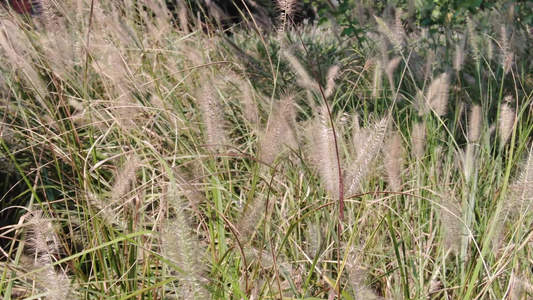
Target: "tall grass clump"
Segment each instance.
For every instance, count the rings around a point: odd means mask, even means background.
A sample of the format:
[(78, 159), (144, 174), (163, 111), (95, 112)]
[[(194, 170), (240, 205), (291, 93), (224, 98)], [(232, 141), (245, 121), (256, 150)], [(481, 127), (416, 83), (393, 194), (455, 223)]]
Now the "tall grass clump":
[(415, 1), (408, 6), (394, 0), (382, 5), (361, 1), (313, 1), (321, 20), (299, 22), (309, 1), (274, 1), (177, 1), (173, 7), (168, 1), (42, 1), (40, 14), (30, 17), (2, 7), (0, 26), (0, 295), (4, 299), (524, 299), (530, 296), (531, 238), (532, 99), (531, 49), (531, 34), (523, 19), (513, 17), (525, 9), (522, 3), (508, 1), (469, 14), (464, 10), (444, 15), (442, 22), (423, 22), (417, 18), (426, 8)]

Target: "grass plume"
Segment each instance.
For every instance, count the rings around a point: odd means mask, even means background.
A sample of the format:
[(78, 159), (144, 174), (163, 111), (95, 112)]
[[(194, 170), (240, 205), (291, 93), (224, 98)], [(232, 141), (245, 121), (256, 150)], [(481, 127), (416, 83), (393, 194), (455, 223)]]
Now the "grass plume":
[(185, 299), (208, 299), (209, 293), (205, 286), (206, 282), (202, 279), (203, 267), (202, 248), (195, 237), (186, 217), (187, 212), (183, 203), (172, 187), (167, 196), (167, 200), (171, 209), (171, 215), (162, 229), (161, 236), (163, 255), (168, 258), (172, 263), (168, 266), (178, 279), (178, 294)]
[(430, 109), (438, 116), (442, 116), (446, 114), (447, 110), (449, 94), (450, 76), (448, 73), (443, 73), (433, 80), (427, 91), (426, 96), (426, 100), (428, 104)]
[(307, 130), (307, 134), (310, 138), (308, 149), (309, 154), (311, 159), (317, 167), (319, 172), (320, 177), (325, 186), (325, 188), (333, 198), (337, 198), (339, 194), (339, 173), (332, 128), (331, 130), (328, 114), (328, 111), (326, 107), (322, 106), (319, 112), (318, 119)]
[(498, 122), (498, 131), (500, 139), (501, 145), (506, 144), (509, 139), (512, 133), (513, 128), (515, 120), (515, 113), (513, 108), (507, 103), (503, 103), (500, 107)]
[(377, 154), (383, 146), (383, 142), (388, 126), (388, 118), (384, 118), (375, 124), (373, 129), (364, 144), (358, 146), (362, 148), (358, 152), (359, 154), (348, 170), (346, 181), (346, 195), (352, 195), (359, 192), (364, 179), (369, 171), (371, 163)]
[(267, 126), (266, 131), (260, 139), (259, 143), (261, 160), (268, 164), (272, 163), (282, 150), (283, 145), (297, 145), (296, 136), (295, 138), (296, 133), (294, 129), (295, 119), (295, 105), (294, 96), (290, 95), (283, 95), (280, 100), (276, 102)]
[(0, 295), (5, 298), (222, 299), (429, 299), (484, 299), (527, 298), (531, 231), (531, 146), (532, 118), (531, 33), (523, 18), (530, 8), (519, 1), (505, 1), (480, 9), (460, 9), (451, 14), (428, 14), (420, 1), (274, 1), (154, 0), (120, 1), (48, 1), (42, 16), (16, 15), (13, 9), (0, 11), (0, 216)]
[(228, 135), (226, 131), (227, 124), (223, 114), (223, 110), (218, 93), (213, 86), (205, 85), (202, 89), (198, 99), (199, 105), (202, 112), (203, 122), (208, 147), (214, 149), (218, 152), (223, 151), (224, 148), (231, 145)]
[(401, 191), (402, 182), (401, 179), (401, 174), (403, 170), (403, 153), (402, 138), (399, 132), (395, 132), (390, 135), (383, 148), (384, 156), (384, 165), (387, 177), (387, 181), (391, 190), (394, 191)]
[(59, 229), (51, 221), (44, 216), (42, 211), (34, 211), (29, 215), (28, 224), (27, 242), (34, 259), (34, 268), (42, 271), (36, 272), (37, 281), (50, 299), (58, 299), (60, 300), (73, 299), (73, 292), (70, 286), (70, 281), (64, 270), (56, 271), (54, 264), (58, 259), (59, 255), (62, 254), (61, 243), (57, 234)]

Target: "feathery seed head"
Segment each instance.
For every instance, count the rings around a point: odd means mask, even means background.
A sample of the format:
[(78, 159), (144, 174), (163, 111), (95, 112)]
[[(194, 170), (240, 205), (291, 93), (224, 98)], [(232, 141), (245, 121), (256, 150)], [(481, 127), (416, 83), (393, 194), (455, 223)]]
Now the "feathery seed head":
[(180, 269), (176, 274), (180, 282), (180, 290), (181, 296), (185, 299), (209, 299), (209, 294), (204, 284), (204, 280), (202, 277), (203, 270), (202, 259), (198, 251), (202, 248), (194, 237), (192, 229), (188, 223), (185, 210), (185, 206), (174, 187), (172, 187), (168, 194), (168, 202), (173, 210), (173, 218), (168, 219), (162, 229), (161, 240), (163, 254), (176, 266)]
[(375, 65), (374, 68), (373, 80), (372, 91), (372, 97), (374, 98), (378, 98), (380, 91), (381, 93), (382, 77), (382, 69), (381, 62), (378, 60)]
[(44, 255), (54, 256), (60, 254), (60, 243), (57, 234), (57, 229), (51, 221), (43, 216), (43, 211), (33, 211), (28, 219), (29, 228), (28, 235), (28, 244), (37, 257)]
[(477, 60), (479, 59), (479, 55), (480, 51), (478, 43), (478, 40), (476, 32), (476, 26), (473, 20), (469, 17), (467, 17), (467, 24), (468, 34), (472, 42), (471, 43), (474, 59)]
[(378, 40), (379, 51), (381, 55), (381, 65), (380, 63), (381, 68), (384, 68), (386, 66), (387, 66), (389, 58), (389, 47), (386, 39), (382, 37), (381, 36)]
[(482, 113), (480, 105), (476, 105), (471, 108), (471, 109), (468, 122), (468, 141), (471, 143), (475, 142), (479, 140), (481, 134), (482, 122)]
[(330, 117), (326, 106), (322, 106), (320, 110), (318, 128), (319, 126), (317, 145), (316, 149), (318, 150), (316, 153), (317, 157), (323, 157), (322, 163), (319, 167), (322, 176), (322, 180), (326, 183), (326, 187), (333, 197), (337, 198), (339, 194), (339, 170), (337, 160), (337, 154), (335, 150), (335, 140), (333, 135), (333, 131), (331, 128)]
[(366, 274), (365, 270), (362, 265), (360, 256), (357, 254), (355, 249), (352, 248), (348, 250), (349, 252), (348, 259), (346, 262), (346, 269), (348, 276), (349, 284), (354, 294), (355, 299), (376, 300), (382, 299), (372, 291), (372, 289), (367, 286), (364, 281)]
[(188, 14), (189, 16), (189, 11), (184, 0), (177, 0), (177, 5), (178, 17), (180, 28), (185, 34), (189, 34), (189, 19)]
[(268, 164), (272, 163), (276, 157), (280, 154), (283, 145), (288, 144), (293, 146), (297, 145), (296, 141), (293, 123), (295, 122), (295, 109), (294, 97), (291, 95), (284, 95), (274, 107), (273, 112), (270, 117), (266, 131), (259, 141), (260, 155), (261, 160)]
[(403, 29), (399, 31), (395, 30), (392, 30), (388, 24), (382, 19), (381, 18), (374, 15), (374, 17), (378, 25), (378, 29), (383, 35), (387, 36), (388, 39), (394, 47), (394, 48), (397, 53), (401, 53), (403, 51), (404, 45), (403, 27), (399, 27)]
[[(500, 39), (499, 41), (502, 55), (502, 59), (504, 59), (507, 57), (509, 51), (510, 51), (508, 34), (507, 32), (507, 28), (505, 24), (502, 24), (500, 28)], [(502, 60), (502, 65), (504, 65), (504, 61)]]
[(500, 107), (498, 123), (498, 131), (500, 138), (501, 144), (505, 144), (511, 136), (514, 124), (515, 118), (515, 113), (513, 108), (507, 103), (503, 103)]
[(462, 211), (460, 207), (456, 201), (454, 197), (447, 193), (442, 196), (440, 201), (442, 206), (441, 217), (442, 227), (444, 231), (444, 235), (443, 242), (446, 248), (451, 252), (458, 253), (461, 244), (462, 228), (462, 224), (461, 220), (462, 216)]
[(429, 51), (428, 55), (427, 56), (424, 71), (423, 69), (424, 74), (424, 78), (429, 80), (431, 78), (433, 70), (433, 66), (435, 62), (435, 55), (436, 57), (435, 51)]
[(520, 174), (517, 181), (512, 185), (516, 187), (512, 191), (512, 197), (509, 197), (511, 202), (515, 203), (509, 203), (508, 206), (515, 208), (521, 211), (527, 211), (531, 210), (531, 204), (533, 204), (533, 146), (531, 146), (527, 154), (526, 158), (521, 165), (521, 169)]
[(489, 62), (493, 60), (494, 58), (494, 43), (490, 39), (486, 41), (486, 51), (487, 59)]
[(212, 85), (205, 85), (201, 92), (198, 99), (199, 101), (199, 106), (202, 113), (203, 121), (205, 128), (205, 133), (207, 137), (207, 143), (209, 147), (218, 151), (222, 151), (223, 148), (229, 144), (229, 139), (225, 129), (226, 123), (221, 106), (219, 95)]
[(369, 130), (362, 129), (359, 123), (359, 115), (356, 113), (354, 113), (352, 121), (352, 144), (356, 157), (360, 156), (364, 150), (363, 146), (366, 142), (370, 134)]
[(450, 79), (448, 73), (443, 73), (436, 78), (431, 84), (427, 92), (426, 96), (426, 100), (430, 108), (434, 111), (436, 115), (441, 116), (445, 115), (447, 111), (448, 100), (449, 96), (449, 91)]
[(335, 87), (335, 80), (339, 74), (340, 69), (340, 65), (334, 65), (328, 69), (327, 78), (326, 88), (325, 93), (325, 97), (328, 98), (333, 94)]
[(453, 67), (456, 72), (460, 72), (463, 69), (465, 57), (464, 50), (464, 45), (458, 44), (456, 45), (455, 46), (455, 55), (453, 63)]
[(394, 81), (394, 73), (398, 67), (401, 61), (402, 61), (402, 57), (401, 56), (397, 56), (392, 59), (389, 62), (386, 67), (386, 72), (391, 89), (395, 90), (396, 88)]
[(238, 222), (237, 227), (239, 231), (238, 236), (240, 242), (247, 244), (251, 243), (251, 239), (256, 228), (265, 212), (265, 203), (267, 198), (264, 194), (256, 193), (254, 198), (251, 199), (251, 203), (248, 203), (246, 210), (242, 214)]
[(127, 158), (120, 171), (117, 172), (115, 182), (112, 191), (113, 199), (112, 197), (112, 202), (115, 203), (118, 201), (123, 201), (125, 196), (129, 193), (132, 185), (136, 178), (136, 174), (141, 166), (141, 161), (136, 155), (132, 155)]
[(505, 55), (503, 64), (504, 74), (508, 74), (512, 68), (514, 59), (514, 53), (512, 52), (508, 52), (506, 56)]
[(400, 176), (402, 171), (403, 166), (402, 149), (402, 138), (399, 132), (393, 132), (385, 144), (384, 151), (384, 165), (387, 176), (387, 180), (392, 191), (396, 191), (396, 192), (401, 190), (401, 180)]
[(288, 49), (282, 52), (285, 57), (293, 71), (296, 75), (298, 84), (302, 87), (308, 89), (312, 91), (319, 91), (320, 89), (317, 83), (311, 78), (307, 72), (304, 67), (293, 53)]
[(462, 160), (462, 168), (464, 176), (467, 181), (467, 182), (471, 182), (472, 178), (472, 175), (475, 174), (476, 162), (476, 156), (475, 145), (471, 143), (469, 143), (466, 147), (466, 151), (460, 151), (461, 156)]
[(288, 20), (288, 19), (292, 18), (298, 11), (299, 10), (299, 6), (296, 0), (277, 0), (277, 6), (281, 13), (280, 16), (280, 22), (284, 27)]
[(313, 120), (309, 127), (307, 129), (307, 136), (309, 140), (309, 144), (307, 147), (310, 159), (318, 170), (320, 178), (326, 189), (332, 197), (337, 198), (339, 194), (339, 171), (335, 146), (335, 142), (328, 112), (326, 105), (319, 108), (317, 119)]
[(412, 150), (416, 157), (421, 158), (423, 157), (425, 151), (426, 137), (426, 124), (427, 123), (424, 122), (420, 123), (414, 124), (411, 135), (412, 141)]
[(27, 242), (31, 250), (34, 254), (34, 265), (36, 269), (44, 268), (45, 269), (36, 273), (39, 283), (41, 283), (50, 299), (70, 299), (72, 291), (70, 289), (70, 281), (64, 271), (56, 271), (53, 266), (57, 256), (61, 254), (60, 241), (57, 235), (58, 229), (50, 220), (44, 217), (42, 211), (33, 211), (28, 221), (29, 227), (27, 238)]
[(359, 154), (354, 162), (348, 171), (345, 183), (346, 193), (348, 195), (352, 195), (359, 192), (364, 179), (369, 171), (372, 162), (383, 145), (383, 141), (388, 125), (388, 118), (384, 118), (377, 122), (372, 130), (361, 149), (357, 151)]

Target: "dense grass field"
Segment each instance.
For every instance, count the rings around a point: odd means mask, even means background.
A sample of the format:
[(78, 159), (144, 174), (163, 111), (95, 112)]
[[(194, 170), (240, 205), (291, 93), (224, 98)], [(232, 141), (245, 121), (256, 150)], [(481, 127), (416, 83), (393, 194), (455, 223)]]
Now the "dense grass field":
[(295, 25), (291, 21), (299, 12), (293, 1), (282, 1), (269, 29), (253, 17), (238, 25), (223, 23), (215, 5), (206, 10), (192, 9), (180, 0), (173, 15), (163, 1), (124, 1), (121, 6), (112, 1), (83, 0), (75, 1), (41, 1), (40, 16), (18, 15), (9, 9), (0, 15), (0, 299), (523, 299), (533, 298), (533, 143), (533, 28), (518, 16), (529, 3), (508, 1), (472, 14), (464, 11), (456, 21), (423, 27), (414, 16), (423, 1), (408, 1), (411, 5), (378, 9), (362, 0), (345, 12), (358, 20), (358, 30), (350, 30), (333, 15)]

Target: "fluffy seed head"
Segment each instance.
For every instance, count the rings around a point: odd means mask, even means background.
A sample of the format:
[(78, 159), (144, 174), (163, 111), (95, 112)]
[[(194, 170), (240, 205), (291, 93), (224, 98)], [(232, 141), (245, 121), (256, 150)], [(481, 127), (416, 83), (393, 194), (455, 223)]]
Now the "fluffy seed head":
[(348, 280), (349, 285), (353, 292), (356, 299), (377, 300), (382, 299), (376, 295), (365, 283), (366, 272), (362, 265), (360, 256), (356, 252), (352, 247), (349, 251), (348, 261), (347, 259), (346, 264), (346, 269), (348, 276)]
[(288, 22), (298, 11), (299, 6), (296, 0), (277, 0), (277, 6), (280, 12), (279, 22), (283, 28), (287, 25)]
[(440, 201), (442, 206), (441, 217), (442, 226), (444, 231), (444, 235), (443, 242), (446, 248), (451, 252), (458, 253), (461, 244), (462, 224), (461, 220), (462, 216), (462, 212), (459, 205), (457, 204), (455, 199), (451, 196), (445, 193)]
[(28, 221), (29, 228), (27, 237), (27, 241), (31, 252), (33, 252), (35, 260), (34, 265), (36, 269), (45, 268), (35, 274), (39, 282), (43, 287), (50, 299), (67, 299), (71, 298), (70, 281), (64, 271), (55, 271), (53, 264), (61, 253), (59, 237), (57, 235), (58, 229), (52, 221), (44, 216), (42, 211), (33, 211)]
[(400, 133), (394, 132), (388, 139), (385, 145), (384, 150), (384, 165), (387, 176), (387, 180), (392, 191), (401, 191), (401, 180), (400, 176), (402, 171), (403, 166), (402, 151), (402, 139)]
[(500, 107), (499, 117), (498, 122), (498, 131), (500, 138), (501, 144), (505, 144), (511, 136), (514, 124), (515, 118), (515, 113), (508, 103), (503, 103)]
[(394, 76), (393, 78), (394, 73), (398, 67), (401, 61), (402, 61), (402, 57), (401, 56), (397, 56), (392, 59), (389, 62), (386, 67), (386, 72), (391, 89), (396, 89), (396, 88), (394, 81)]
[(112, 203), (123, 199), (123, 197), (130, 192), (130, 188), (136, 177), (137, 170), (141, 167), (141, 161), (136, 155), (132, 155), (126, 159), (126, 161), (121, 168), (117, 173), (115, 182), (112, 191), (113, 196)]
[(436, 115), (441, 116), (446, 114), (447, 110), (448, 101), (449, 95), (449, 91), (450, 79), (448, 73), (443, 73), (434, 80), (433, 81), (428, 90), (426, 96), (426, 100), (430, 108), (434, 111)]
[(295, 109), (294, 97), (291, 95), (284, 95), (275, 105), (267, 126), (266, 132), (261, 136), (259, 141), (260, 155), (261, 160), (268, 164), (272, 163), (276, 157), (280, 154), (283, 145), (287, 144), (293, 146), (297, 144), (296, 142), (295, 133), (292, 126), (295, 121)]
[(517, 181), (513, 184), (514, 188), (513, 187), (511, 195), (509, 198), (509, 202), (507, 205), (509, 209), (513, 209), (517, 211), (530, 211), (533, 203), (533, 145), (529, 150), (526, 158), (521, 165), (521, 169), (520, 174)]
[(475, 142), (479, 140), (481, 134), (482, 122), (482, 113), (480, 105), (476, 105), (471, 108), (471, 109), (468, 122), (468, 141), (471, 143)]
[(318, 119), (309, 129), (309, 134), (311, 138), (309, 148), (311, 158), (318, 169), (320, 177), (325, 186), (325, 188), (333, 198), (338, 198), (339, 192), (339, 170), (337, 160), (337, 156), (335, 148), (335, 142), (327, 108), (324, 106), (319, 109)]
[(177, 0), (178, 19), (179, 21), (180, 29), (186, 34), (190, 33), (189, 32), (189, 20), (188, 15), (189, 11), (184, 1), (185, 0)]
[(388, 119), (384, 118), (375, 124), (375, 126), (363, 145), (358, 146), (362, 148), (356, 152), (360, 153), (354, 163), (350, 166), (345, 183), (346, 191), (346, 195), (352, 195), (359, 192), (363, 180), (366, 176), (370, 168), (371, 163), (383, 145), (383, 141), (388, 125)]
[(207, 143), (209, 147), (217, 151), (221, 151), (229, 142), (225, 127), (226, 123), (220, 103), (219, 95), (213, 86), (206, 84), (198, 98), (205, 128), (205, 132), (207, 137)]
[(487, 40), (486, 50), (487, 54), (486, 53), (488, 62), (489, 61), (492, 61), (494, 57), (494, 42), (493, 44), (492, 40)]
[(328, 98), (333, 94), (335, 87), (335, 79), (339, 76), (340, 66), (336, 65), (334, 65), (328, 69), (327, 78), (326, 88), (325, 93), (325, 97)]
[(301, 87), (308, 89), (312, 91), (316, 91), (320, 90), (318, 84), (310, 77), (308, 73), (298, 59), (293, 53), (288, 50), (283, 52), (286, 59), (289, 63), (293, 71), (296, 75), (298, 83)]
[(463, 69), (465, 56), (464, 52), (464, 48), (463, 45), (459, 44), (458, 44), (454, 47), (456, 48), (455, 55), (453, 63), (453, 67), (456, 72), (460, 72)]
[[(396, 53), (401, 53), (404, 47), (404, 41), (403, 30), (400, 31), (391, 29), (389, 25), (382, 19), (374, 15), (374, 17), (378, 25), (378, 30), (387, 37), (394, 47), (394, 49), (398, 52)], [(404, 28), (402, 27), (400, 26), (400, 28)], [(397, 26), (396, 29), (398, 28)]]
[(250, 243), (253, 234), (262, 217), (265, 213), (266, 196), (260, 193), (256, 193), (254, 198), (248, 204), (246, 210), (242, 214), (237, 224), (239, 241), (246, 244)]
[(503, 66), (504, 70), (504, 74), (508, 74), (512, 68), (513, 63), (514, 59), (514, 53), (512, 52), (508, 52), (504, 58)]
[(209, 299), (209, 294), (204, 285), (204, 279), (202, 278), (203, 268), (201, 260), (201, 255), (202, 248), (196, 239), (186, 217), (185, 206), (181, 201), (177, 192), (174, 188), (168, 193), (170, 207), (173, 209), (173, 217), (167, 220), (162, 229), (161, 241), (163, 254), (176, 266), (180, 269), (176, 274), (180, 282), (180, 292), (183, 299)]
[(509, 40), (506, 25), (502, 24), (500, 28), (500, 37), (499, 42), (501, 50), (501, 65), (505, 67), (507, 57), (508, 57), (510, 49), (509, 46)]
[(477, 43), (476, 25), (470, 17), (467, 17), (467, 27), (469, 36), (472, 43), (471, 43), (473, 54), (475, 60), (479, 59), (479, 55), (480, 51), (479, 47)]
[(378, 98), (380, 91), (381, 93), (382, 77), (382, 70), (381, 63), (380, 61), (376, 61), (376, 63), (374, 67), (373, 81), (372, 92), (372, 97), (374, 98)]
[(416, 157), (421, 158), (423, 157), (425, 148), (426, 138), (426, 124), (427, 123), (423, 122), (422, 123), (418, 123), (413, 126), (412, 133), (412, 150)]
[(34, 211), (29, 218), (28, 224), (30, 225), (28, 235), (28, 243), (31, 249), (38, 257), (42, 255), (57, 255), (60, 253), (59, 240), (56, 233), (56, 229), (57, 229), (51, 221), (43, 216), (43, 211)]

